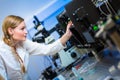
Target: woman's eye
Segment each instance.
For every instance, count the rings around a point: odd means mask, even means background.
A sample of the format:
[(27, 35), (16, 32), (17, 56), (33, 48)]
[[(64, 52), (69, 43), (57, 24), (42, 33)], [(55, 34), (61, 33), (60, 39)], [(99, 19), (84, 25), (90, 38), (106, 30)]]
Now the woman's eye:
[(21, 30), (24, 30), (26, 28), (21, 28)]

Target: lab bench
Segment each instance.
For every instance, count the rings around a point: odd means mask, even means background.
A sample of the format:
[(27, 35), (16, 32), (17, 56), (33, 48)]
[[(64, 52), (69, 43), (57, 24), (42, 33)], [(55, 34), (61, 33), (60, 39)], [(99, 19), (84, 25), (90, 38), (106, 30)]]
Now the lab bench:
[(79, 77), (75, 77), (75, 76), (72, 71), (70, 68), (70, 70), (66, 70), (59, 74), (59, 75), (63, 77), (62, 79), (58, 78), (60, 79), (57, 79), (57, 77), (52, 80), (62, 80), (63, 80), (64, 77), (64, 80), (116, 80), (120, 80), (120, 58), (118, 58), (110, 56), (105, 56), (105, 57), (100, 60), (102, 61), (98, 61), (94, 58), (96, 57), (88, 57), (75, 66), (73, 67), (77, 68), (78, 74), (79, 72)]

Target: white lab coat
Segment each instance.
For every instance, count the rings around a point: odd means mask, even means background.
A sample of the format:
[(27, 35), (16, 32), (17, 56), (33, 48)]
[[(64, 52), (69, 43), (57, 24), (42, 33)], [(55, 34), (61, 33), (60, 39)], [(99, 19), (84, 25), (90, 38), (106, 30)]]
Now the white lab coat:
[[(11, 48), (2, 41), (0, 43), (0, 73), (5, 79), (6, 80), (27, 80), (27, 72), (24, 74), (21, 73), (21, 68), (19, 63), (14, 57), (12, 53)], [(42, 44), (30, 41), (31, 40), (27, 40), (25, 41), (18, 46), (17, 51), (17, 52), (22, 59), (24, 63), (26, 70), (28, 65), (29, 59), (29, 55), (48, 55), (52, 54), (51, 55), (56, 53), (61, 50), (65, 48), (64, 47), (61, 43), (60, 40), (58, 40), (51, 44), (47, 45)]]

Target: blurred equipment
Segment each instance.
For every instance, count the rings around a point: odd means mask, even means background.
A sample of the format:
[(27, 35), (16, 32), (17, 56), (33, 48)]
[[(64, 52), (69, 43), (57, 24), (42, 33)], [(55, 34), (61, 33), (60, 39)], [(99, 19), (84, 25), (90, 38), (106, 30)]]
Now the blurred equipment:
[[(70, 65), (78, 59), (81, 58), (82, 55), (88, 52), (87, 51), (86, 49), (80, 49), (75, 46), (80, 42), (76, 42), (78, 41), (72, 36), (67, 42), (66, 44), (66, 48), (65, 49), (60, 51), (61, 52), (58, 52), (61, 62), (61, 66), (64, 67), (66, 67)], [(65, 33), (67, 25), (70, 20), (70, 19), (67, 14), (65, 9), (63, 12), (62, 12), (57, 16), (56, 16), (59, 23), (56, 25), (56, 30), (60, 36), (60, 37)]]
[[(58, 53), (60, 57), (61, 63), (62, 68), (63, 67), (67, 67), (68, 66), (78, 59), (84, 54), (88, 52), (87, 51), (86, 49), (80, 49), (74, 46), (72, 46), (72, 47), (67, 50), (68, 51), (62, 50), (59, 52)], [(72, 67), (72, 66), (71, 65), (71, 67)]]
[[(106, 40), (107, 40), (107, 36), (110, 37), (110, 41), (114, 42), (113, 43), (112, 45), (115, 45), (117, 48), (119, 52), (120, 50), (120, 27), (119, 29), (120, 25), (120, 17), (117, 15), (109, 15), (107, 18), (107, 20), (105, 24), (101, 26), (99, 31), (96, 33), (96, 37), (100, 37), (101, 36)], [(109, 46), (112, 44), (108, 43)], [(109, 34), (109, 35), (108, 36), (108, 34)]]
[(35, 21), (34, 19), (33, 23), (36, 25), (33, 27), (39, 31), (35, 34), (35, 36), (39, 34), (39, 33), (43, 33), (41, 34), (45, 37), (49, 36), (49, 34), (47, 30), (43, 27), (43, 22), (39, 21), (37, 17), (38, 16), (34, 16)]
[(59, 75), (52, 80), (67, 80), (61, 75)]
[(96, 31), (93, 28), (97, 23), (98, 20), (100, 20), (100, 14), (96, 7), (94, 5), (91, 1), (92, 0), (74, 0), (72, 1), (67, 5), (65, 7), (67, 13), (74, 25), (73, 26), (70, 30), (72, 31), (73, 35), (79, 44), (77, 44), (78, 47), (83, 48), (91, 48), (97, 46), (97, 43), (100, 43), (101, 41), (100, 39), (96, 39), (94, 36)]
[(70, 3), (65, 6), (66, 12), (66, 14), (71, 18), (69, 19), (73, 22), (73, 26), (70, 29), (73, 34), (73, 37), (77, 40), (74, 42), (78, 42), (79, 43), (75, 45), (79, 48), (91, 49), (89, 50), (93, 52), (92, 53), (98, 56), (100, 57), (98, 58), (102, 58), (103, 56), (102, 52), (101, 54), (102, 51), (106, 46), (103, 39), (101, 38), (96, 38), (95, 35), (96, 33), (99, 29), (97, 25), (103, 21), (103, 23), (105, 19), (101, 16), (101, 12), (100, 14), (99, 11), (96, 7), (91, 0), (74, 0), (70, 2)]
[(117, 14), (119, 9), (120, 9), (120, 5), (118, 4), (120, 4), (120, 0), (92, 0), (93, 4), (97, 7), (101, 14), (103, 14), (105, 16), (110, 15), (108, 14), (115, 15)]
[[(102, 52), (105, 48), (111, 46), (107, 44), (106, 45), (106, 40), (110, 40), (108, 41), (112, 43), (112, 45), (116, 45), (119, 49), (120, 42), (119, 41), (119, 30), (120, 30), (118, 26), (119, 21), (120, 7), (120, 0), (87, 0), (74, 0), (65, 6), (66, 12), (70, 19), (73, 23), (74, 24), (71, 29), (70, 29), (73, 34), (73, 35), (76, 40), (76, 42), (80, 42), (76, 46), (80, 48), (84, 48), (91, 49), (92, 52), (96, 58), (100, 60), (103, 56), (104, 58), (104, 54), (102, 54)], [(102, 36), (96, 37), (95, 36), (99, 34), (100, 36), (102, 33)], [(105, 34), (107, 34), (107, 36), (106, 39), (101, 37), (105, 37)], [(110, 14), (111, 15), (113, 16), (110, 18), (108, 18)], [(109, 37), (108, 35), (109, 33), (110, 35)]]
[[(67, 25), (70, 20), (70, 18), (66, 12), (66, 10), (65, 10), (62, 12), (56, 17), (58, 21), (58, 24), (56, 26), (57, 29), (56, 30), (60, 36), (60, 37), (65, 33)], [(69, 40), (68, 43), (71, 45), (69, 46), (77, 45), (79, 42), (72, 36)]]
[(53, 71), (51, 66), (49, 67), (45, 70), (44, 71), (42, 74), (43, 76), (43, 78), (46, 78), (41, 80), (51, 80), (57, 76), (57, 73), (54, 71)]
[[(39, 21), (37, 17), (35, 15), (34, 18), (35, 20), (32, 22), (35, 24), (34, 28), (39, 32), (35, 33), (35, 34), (32, 39), (34, 41), (36, 41), (40, 43), (43, 42), (47, 44), (48, 44), (54, 41), (53, 35), (52, 37), (49, 32), (49, 31), (46, 30), (43, 26), (43, 22)], [(39, 33), (40, 34), (41, 32), (42, 36), (36, 37)]]
[(120, 0), (74, 0), (72, 1), (68, 4), (65, 6), (66, 13), (69, 18), (73, 23), (74, 24), (72, 28), (70, 29), (73, 34), (74, 38), (75, 38), (77, 43), (78, 43), (77, 46), (81, 48), (94, 48), (98, 46), (99, 45), (104, 46), (105, 44), (104, 45), (104, 40), (101, 38), (100, 37), (98, 38), (95, 37), (96, 34), (99, 29), (99, 27), (105, 23), (107, 19), (107, 17), (109, 14), (112, 15), (118, 15), (119, 13), (120, 7), (119, 3), (120, 5)]

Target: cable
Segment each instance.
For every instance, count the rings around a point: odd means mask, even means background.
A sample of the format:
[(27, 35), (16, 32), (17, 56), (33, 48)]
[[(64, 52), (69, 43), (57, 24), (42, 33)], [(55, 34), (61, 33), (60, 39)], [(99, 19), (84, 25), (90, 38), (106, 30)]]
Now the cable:
[(118, 15), (117, 14), (111, 5), (108, 0), (105, 2), (110, 6), (111, 10), (115, 13), (114, 14)]
[(97, 7), (99, 8), (100, 12), (106, 16), (108, 15), (101, 9), (101, 6)]
[(105, 3), (105, 5), (110, 14), (112, 15), (112, 13), (107, 3), (109, 1), (104, 1)]
[[(111, 14), (112, 16), (112, 12), (116, 15), (117, 15), (116, 11), (114, 9), (111, 5), (109, 1), (107, 0), (102, 1), (104, 2), (107, 9), (110, 15)], [(102, 12), (106, 17), (108, 14), (104, 12), (101, 8), (101, 6), (98, 7), (101, 13)]]

